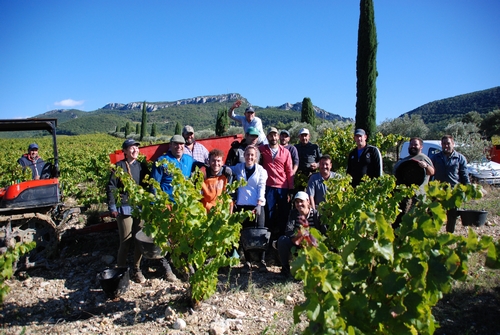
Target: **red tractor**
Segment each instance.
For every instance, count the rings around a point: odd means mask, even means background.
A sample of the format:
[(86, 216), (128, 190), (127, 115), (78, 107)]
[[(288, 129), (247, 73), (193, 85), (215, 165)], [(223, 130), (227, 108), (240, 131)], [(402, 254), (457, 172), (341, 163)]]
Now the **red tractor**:
[(17, 264), (17, 268), (31, 267), (56, 254), (59, 241), (61, 227), (76, 218), (81, 209), (77, 208), (66, 209), (63, 203), (59, 178), (59, 165), (56, 136), (57, 119), (12, 119), (10, 120), (0, 120), (0, 132), (37, 131), (47, 131), (53, 138), (53, 158), (44, 165), (40, 179), (20, 182), (4, 188), (0, 188), (0, 254), (5, 252), (7, 248), (13, 246), (18, 242), (26, 243), (36, 240), (36, 248), (25, 258), (25, 264)]

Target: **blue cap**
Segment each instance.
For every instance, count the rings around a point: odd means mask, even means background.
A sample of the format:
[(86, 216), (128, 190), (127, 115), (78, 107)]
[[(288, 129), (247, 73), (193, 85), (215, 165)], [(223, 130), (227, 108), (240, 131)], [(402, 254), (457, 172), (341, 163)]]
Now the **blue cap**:
[(126, 140), (125, 140), (122, 145), (122, 148), (123, 150), (128, 148), (128, 147), (136, 145), (136, 146), (140, 146), (140, 143), (135, 140), (131, 138)]
[(29, 145), (28, 150), (28, 151), (35, 150), (35, 149), (38, 150), (39, 148), (37, 144), (35, 143), (33, 143)]

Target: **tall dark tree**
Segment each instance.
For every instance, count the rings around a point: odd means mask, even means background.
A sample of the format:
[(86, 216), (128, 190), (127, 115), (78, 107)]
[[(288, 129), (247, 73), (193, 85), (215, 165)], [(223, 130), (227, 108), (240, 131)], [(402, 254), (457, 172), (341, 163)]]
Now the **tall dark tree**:
[(152, 124), (151, 133), (151, 137), (156, 137), (157, 135), (157, 128), (156, 123), (154, 123)]
[(307, 97), (306, 96), (303, 100), (302, 104), (301, 115), (301, 122), (305, 122), (309, 124), (314, 127), (316, 124), (316, 115), (311, 99)]
[(135, 130), (135, 134), (139, 134), (139, 125), (137, 122)]
[(125, 126), (125, 134), (124, 134), (126, 138), (131, 132), (131, 127), (130, 122), (127, 122)]
[(177, 122), (175, 127), (174, 134), (175, 135), (181, 135), (181, 124), (180, 126), (179, 122)]
[(219, 109), (217, 115), (216, 123), (215, 128), (215, 132), (217, 136), (221, 136), (226, 132), (228, 131), (229, 125), (228, 111), (227, 107), (222, 108), (224, 109)]
[(142, 112), (141, 129), (140, 136), (140, 140), (141, 140), (146, 136), (147, 130), (147, 116), (146, 101), (143, 102)]
[(373, 0), (360, 0), (360, 15), (358, 31), (358, 43), (356, 67), (357, 83), (356, 117), (355, 118), (356, 128), (361, 128), (365, 130), (369, 136), (373, 136), (376, 131), (376, 79), (378, 75), (376, 66), (377, 44), (376, 26), (375, 25)]

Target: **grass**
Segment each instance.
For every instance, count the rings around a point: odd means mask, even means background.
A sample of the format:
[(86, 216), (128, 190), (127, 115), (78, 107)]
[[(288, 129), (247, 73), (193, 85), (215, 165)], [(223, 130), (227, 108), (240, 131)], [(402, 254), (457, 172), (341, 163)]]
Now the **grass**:
[(466, 205), (467, 209), (480, 210), (484, 210), (488, 211), (490, 215), (500, 216), (500, 187), (491, 186), (486, 184), (483, 186), (484, 194), (483, 198), (477, 200), (473, 200), (469, 201)]

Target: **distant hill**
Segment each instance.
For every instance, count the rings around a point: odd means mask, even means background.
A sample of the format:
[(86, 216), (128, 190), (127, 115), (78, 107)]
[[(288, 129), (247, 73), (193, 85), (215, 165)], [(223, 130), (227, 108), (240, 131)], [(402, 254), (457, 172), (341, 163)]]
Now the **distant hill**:
[(470, 93), (431, 102), (423, 105), (400, 116), (407, 114), (411, 116), (416, 115), (420, 115), (426, 124), (441, 123), (456, 121), (460, 120), (465, 114), (474, 111), (484, 115), (494, 110), (500, 109), (500, 86), (493, 88)]
[[(182, 125), (190, 124), (197, 130), (214, 128), (218, 109), (228, 108), (238, 99), (243, 100), (243, 106), (235, 112), (242, 115), (246, 106), (250, 105), (247, 99), (236, 93), (211, 96), (203, 96), (169, 102), (146, 102), (146, 108), (148, 112), (148, 124), (156, 123), (159, 134), (172, 134), (178, 121)], [(142, 119), (142, 108), (143, 102), (125, 103), (110, 103), (95, 111), (87, 112), (76, 110), (52, 110), (36, 117), (54, 117), (58, 119), (58, 133), (72, 135), (114, 131), (116, 127), (120, 128), (125, 126), (126, 122), (140, 123)], [(268, 106), (264, 108), (258, 106), (254, 106), (257, 116), (261, 118), (265, 127), (275, 125), (279, 122), (287, 123), (295, 120), (299, 121), (302, 102), (294, 104), (286, 103), (280, 106)], [(314, 105), (318, 118), (331, 121), (337, 120), (342, 121), (352, 120), (326, 111)]]

